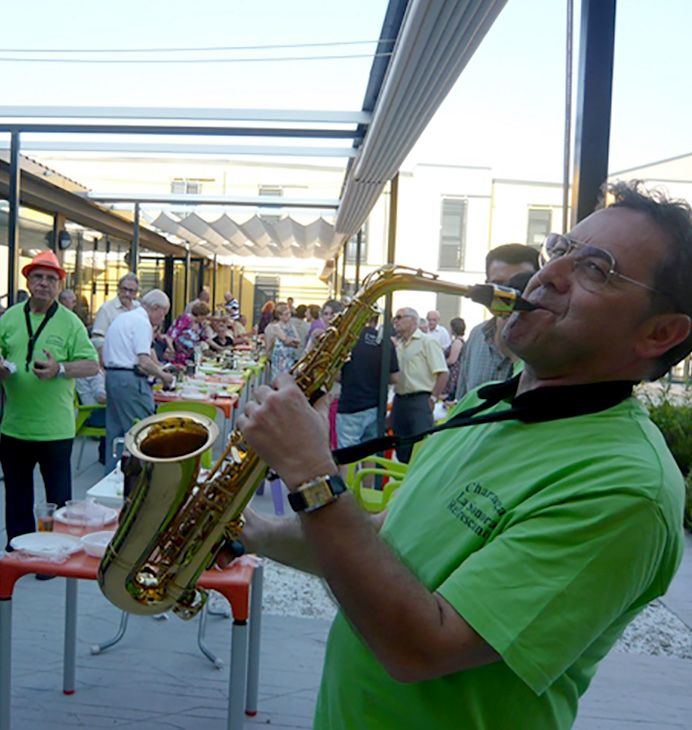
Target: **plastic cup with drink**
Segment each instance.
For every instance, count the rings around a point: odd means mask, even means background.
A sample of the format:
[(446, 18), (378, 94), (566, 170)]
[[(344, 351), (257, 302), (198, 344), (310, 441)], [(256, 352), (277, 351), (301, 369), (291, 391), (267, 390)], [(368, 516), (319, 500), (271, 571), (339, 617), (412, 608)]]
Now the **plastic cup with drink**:
[(34, 505), (34, 513), (36, 518), (37, 530), (40, 532), (51, 532), (54, 528), (54, 516), (57, 506), (55, 503), (42, 503)]

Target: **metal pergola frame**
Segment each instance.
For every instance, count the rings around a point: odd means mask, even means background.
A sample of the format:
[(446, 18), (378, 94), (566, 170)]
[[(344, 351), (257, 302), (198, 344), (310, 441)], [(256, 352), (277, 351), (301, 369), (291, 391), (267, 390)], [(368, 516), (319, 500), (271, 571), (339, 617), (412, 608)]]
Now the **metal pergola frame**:
[[(22, 133), (150, 135), (303, 140), (348, 140), (352, 146), (342, 151), (348, 162), (340, 199), (327, 201), (261, 198), (261, 207), (303, 207), (337, 209), (334, 255), (348, 239), (357, 234), (387, 183), (394, 178), (408, 153), (456, 81), (505, 4), (506, 0), (449, 0), (443, 3), (431, 3), (427, 0), (390, 0), (386, 13), (362, 109), (357, 112), (332, 112), (277, 110), (81, 107), (0, 107), (0, 125), (0, 132), (10, 133), (10, 157), (7, 185), (10, 210), (8, 231), (10, 303), (14, 301), (17, 282), (18, 207), (23, 195), (19, 155)], [(607, 175), (614, 26), (616, 0), (583, 0), (572, 205), (573, 215), (579, 218), (592, 210), (598, 188)], [(170, 202), (248, 206), (258, 204), (257, 198), (230, 198), (151, 196), (98, 193), (82, 194), (86, 202), (133, 202), (135, 220), (130, 224), (134, 267), (141, 239), (152, 232), (140, 226), (139, 205), (146, 202)], [(314, 152), (315, 147), (294, 147), (296, 156)], [(290, 145), (278, 147), (291, 154)], [(336, 149), (324, 148), (330, 156)]]

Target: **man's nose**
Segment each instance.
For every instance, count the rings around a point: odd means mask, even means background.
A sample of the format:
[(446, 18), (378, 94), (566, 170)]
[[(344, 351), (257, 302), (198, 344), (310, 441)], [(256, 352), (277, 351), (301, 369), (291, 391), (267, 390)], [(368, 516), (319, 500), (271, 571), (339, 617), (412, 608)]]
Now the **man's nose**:
[(559, 291), (567, 290), (572, 284), (574, 269), (574, 260), (572, 256), (566, 255), (552, 259), (542, 266), (535, 276), (541, 285), (550, 284)]

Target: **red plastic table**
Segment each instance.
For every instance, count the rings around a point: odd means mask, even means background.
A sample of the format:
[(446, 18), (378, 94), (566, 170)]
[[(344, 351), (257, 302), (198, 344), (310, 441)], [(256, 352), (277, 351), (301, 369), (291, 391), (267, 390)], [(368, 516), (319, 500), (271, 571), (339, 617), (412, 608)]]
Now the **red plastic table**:
[[(244, 556), (224, 570), (210, 570), (203, 573), (197, 585), (216, 590), (224, 596), (231, 605), (233, 616), (229, 680), (228, 730), (243, 730), (243, 704), (247, 715), (256, 715), (259, 666), (259, 640), (261, 620), (262, 562), (252, 556)], [(77, 579), (95, 580), (100, 559), (89, 556), (82, 552), (76, 553), (63, 563), (24, 559), (15, 551), (0, 559), (0, 730), (10, 730), (12, 611), (12, 596), (16, 581), (24, 575), (36, 573), (50, 574), (66, 578), (66, 592), (63, 667), (63, 692), (69, 695), (75, 693), (77, 593)]]

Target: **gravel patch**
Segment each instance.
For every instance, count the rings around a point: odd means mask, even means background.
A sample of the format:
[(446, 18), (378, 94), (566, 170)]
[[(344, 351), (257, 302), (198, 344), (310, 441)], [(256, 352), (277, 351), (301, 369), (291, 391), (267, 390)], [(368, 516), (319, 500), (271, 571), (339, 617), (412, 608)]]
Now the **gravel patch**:
[(273, 561), (265, 559), (264, 570), (263, 612), (278, 615), (325, 619), (330, 620), (334, 618), (337, 609), (322, 580), (314, 576), (282, 565)]
[(660, 600), (656, 600), (646, 607), (626, 629), (622, 636), (615, 646), (615, 650), (625, 653), (670, 656), (686, 659), (692, 659), (692, 630), (665, 606)]
[[(271, 614), (331, 620), (335, 616), (336, 606), (321, 579), (265, 559), (265, 571), (263, 601), (263, 611)], [(613, 650), (625, 653), (670, 656), (692, 660), (692, 630), (668, 609), (660, 600), (651, 603), (627, 628)]]

